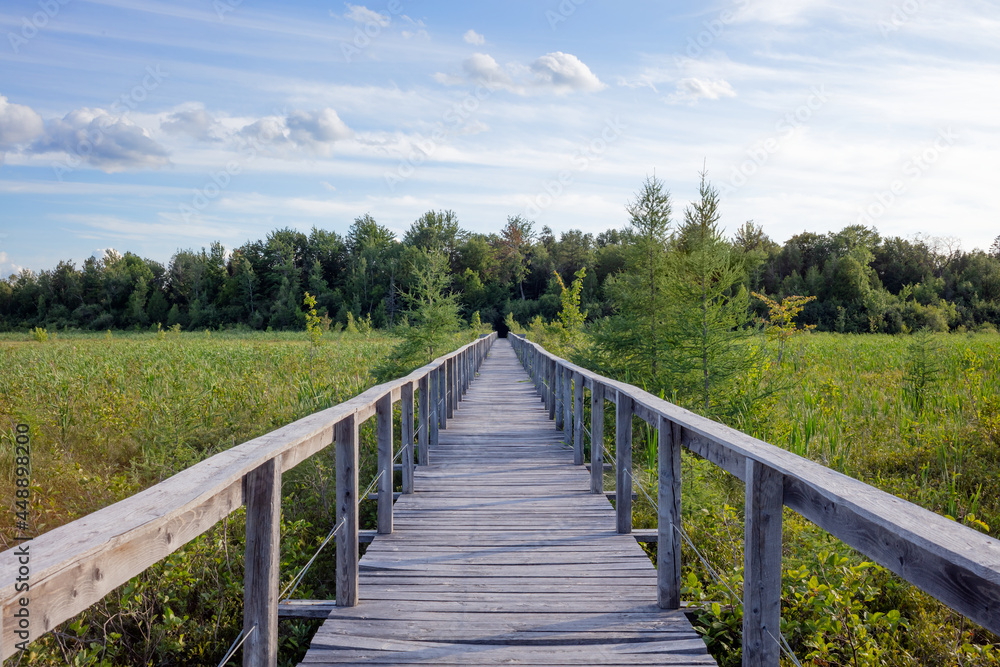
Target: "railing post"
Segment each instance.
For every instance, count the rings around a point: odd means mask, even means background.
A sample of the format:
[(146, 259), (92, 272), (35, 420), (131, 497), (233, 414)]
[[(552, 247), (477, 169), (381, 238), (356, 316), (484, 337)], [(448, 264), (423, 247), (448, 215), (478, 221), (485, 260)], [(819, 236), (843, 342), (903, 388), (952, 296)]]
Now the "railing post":
[(659, 475), (657, 503), (658, 507), (657, 564), (658, 586), (658, 606), (663, 609), (679, 609), (681, 586), (681, 541), (678, 532), (681, 527), (681, 427), (660, 416), (658, 420), (658, 461)]
[(336, 537), (336, 604), (339, 608), (356, 606), (358, 602), (358, 582), (359, 560), (358, 533), (358, 472), (359, 466), (358, 429), (355, 415), (351, 414), (335, 425), (337, 521), (337, 523), (344, 522)]
[(391, 534), (393, 529), (393, 483), (394, 479), (393, 464), (394, 457), (393, 446), (393, 422), (392, 397), (390, 392), (376, 401), (377, 439), (377, 459), (379, 475), (377, 502), (377, 533), (382, 534)]
[(584, 465), (584, 447), (583, 438), (584, 426), (583, 422), (584, 418), (584, 381), (581, 373), (577, 372), (573, 375), (574, 391), (573, 443), (574, 447), (574, 465)]
[(604, 494), (603, 478), (604, 456), (603, 438), (604, 416), (604, 385), (594, 380), (592, 385), (591, 394), (591, 493)]
[(556, 430), (561, 430), (565, 428), (564, 419), (564, 393), (563, 389), (565, 373), (563, 368), (556, 362), (554, 369), (555, 414), (554, 414)]
[(438, 367), (438, 413), (440, 429), (446, 429), (449, 416), (448, 406), (447, 375), (447, 360)]
[(413, 494), (414, 465), (414, 387), (411, 381), (401, 387), (401, 421), (402, 477), (401, 490), (403, 494)]
[(437, 447), (439, 440), (440, 419), (439, 415), (440, 409), (438, 372), (436, 368), (435, 370), (430, 371), (428, 378), (429, 385), (428, 394), (428, 408), (429, 412), (428, 421), (428, 455), (431, 448)]
[(420, 378), (418, 382), (418, 432), (417, 436), (418, 444), (418, 463), (421, 467), (429, 465), (428, 447), (429, 445), (429, 416), (430, 412), (429, 407), (428, 392), (429, 384), (429, 373)]
[(447, 357), (445, 364), (445, 376), (446, 384), (445, 388), (446, 408), (447, 418), (450, 419), (454, 417), (455, 401), (455, 388), (456, 384), (455, 379), (455, 368), (454, 357)]
[(245, 476), (244, 496), (247, 509), (246, 516), (244, 604), (244, 631), (246, 638), (243, 650), (243, 667), (273, 667), (277, 664), (279, 572), (280, 537), (281, 461), (273, 458)]
[(554, 359), (550, 359), (546, 357), (547, 396), (547, 406), (550, 420), (554, 419), (557, 411), (556, 406), (556, 363)]
[(631, 475), (632, 459), (632, 428), (633, 402), (631, 398), (619, 391), (616, 398), (616, 499), (617, 533), (631, 533), (632, 527), (632, 479)]
[(746, 467), (744, 571), (744, 606), (742, 663), (744, 667), (778, 667), (780, 658), (780, 625), (783, 477), (781, 473), (747, 457)]
[(562, 371), (562, 379), (561, 377), (562, 388), (564, 443), (568, 446), (572, 446), (573, 442), (573, 431), (574, 427), (573, 420), (572, 373), (569, 369), (564, 367)]

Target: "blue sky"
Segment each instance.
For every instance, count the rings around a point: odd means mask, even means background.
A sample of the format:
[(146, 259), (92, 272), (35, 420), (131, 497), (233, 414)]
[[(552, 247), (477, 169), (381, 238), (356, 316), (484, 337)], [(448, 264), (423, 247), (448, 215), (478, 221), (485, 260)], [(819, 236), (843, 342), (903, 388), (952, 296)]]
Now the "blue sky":
[(944, 245), (987, 248), (1000, 231), (996, 190), (1000, 149), (1000, 4), (981, 0), (726, 0), (720, 2), (559, 0), (484, 2), (377, 0), (366, 4), (308, 1), (281, 3), (258, 0), (6, 0), (0, 10), (0, 273), (45, 269), (113, 247), (166, 263), (175, 251), (220, 241), (230, 249), (279, 227), (346, 229), (366, 212), (401, 235), (425, 210), (453, 209), (466, 230), (496, 232), (510, 215), (522, 214), (558, 233), (573, 228), (595, 233), (626, 224), (625, 204), (653, 171), (671, 190), (677, 218), (694, 194), (702, 165), (723, 195), (723, 225), (730, 231), (752, 218), (779, 243), (804, 230), (825, 233), (861, 221), (890, 236), (925, 235)]

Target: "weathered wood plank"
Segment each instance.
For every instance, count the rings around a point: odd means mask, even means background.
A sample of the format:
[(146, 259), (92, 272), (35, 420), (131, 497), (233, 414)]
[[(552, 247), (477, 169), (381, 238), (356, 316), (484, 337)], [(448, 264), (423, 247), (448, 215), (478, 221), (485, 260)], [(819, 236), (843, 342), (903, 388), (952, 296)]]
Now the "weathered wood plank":
[(742, 664), (746, 667), (778, 667), (780, 658), (780, 625), (783, 486), (781, 473), (748, 459), (746, 473), (745, 512), (746, 518), (744, 556), (744, 606)]
[(392, 398), (389, 394), (376, 401), (377, 422), (376, 426), (377, 442), (378, 483), (377, 502), (377, 529), (379, 534), (388, 534), (393, 532), (393, 462), (394, 458), (393, 445), (393, 419)]
[(658, 510), (657, 559), (659, 607), (666, 609), (676, 609), (680, 608), (681, 570), (681, 540), (677, 532), (681, 527), (681, 428), (660, 416), (658, 426), (658, 461), (659, 473), (657, 506)]
[(359, 467), (358, 426), (353, 414), (337, 424), (335, 428), (336, 468), (336, 506), (337, 510), (336, 557), (336, 601), (338, 606), (347, 607), (356, 605), (358, 601), (358, 580), (359, 558), (358, 535), (359, 525), (358, 521)]
[(278, 621), (277, 611), (279, 576), (281, 493), (281, 461), (271, 459), (245, 477), (247, 516), (245, 547), (244, 618), (243, 628), (246, 638), (243, 649), (243, 667), (273, 667), (277, 661)]
[(401, 492), (408, 495), (413, 493), (415, 467), (414, 454), (414, 388), (412, 383), (401, 386), (401, 396), (400, 400), (401, 410), (401, 449), (402, 469)]
[[(657, 572), (633, 536), (618, 534), (616, 513), (603, 495), (590, 493), (592, 475), (574, 462), (574, 448), (566, 445), (509, 347), (495, 347), (479, 373), (486, 382), (472, 384), (435, 450), (433, 464), (416, 470), (413, 494), (400, 496), (394, 509), (394, 534), (376, 536), (359, 565), (360, 603), (354, 607), (334, 607), (315, 637), (303, 664), (489, 664), (715, 664), (706, 656), (704, 643), (681, 614), (657, 608)], [(563, 391), (561, 407), (572, 411), (565, 429), (576, 419), (576, 399), (585, 385), (560, 369), (552, 377), (564, 376), (560, 389), (549, 392), (554, 400)]]
[(619, 533), (630, 533), (632, 528), (632, 431), (633, 401), (627, 396), (619, 395), (616, 402), (616, 499), (617, 529)]

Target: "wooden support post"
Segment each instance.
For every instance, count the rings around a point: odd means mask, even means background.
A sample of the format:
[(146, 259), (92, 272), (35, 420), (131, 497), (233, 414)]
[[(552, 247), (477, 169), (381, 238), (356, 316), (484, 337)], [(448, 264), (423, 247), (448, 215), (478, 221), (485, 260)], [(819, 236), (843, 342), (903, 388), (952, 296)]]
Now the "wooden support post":
[(438, 401), (439, 423), (441, 429), (447, 429), (447, 420), (450, 416), (448, 410), (447, 372), (448, 363), (445, 361), (438, 367), (438, 380), (439, 390)]
[(246, 518), (245, 557), (244, 631), (247, 636), (243, 650), (243, 667), (273, 667), (277, 664), (280, 531), (281, 465), (280, 457), (270, 460), (246, 475), (244, 479), (244, 495), (247, 509)]
[(428, 447), (429, 443), (429, 416), (430, 412), (428, 396), (429, 378), (427, 374), (419, 379), (418, 383), (418, 432), (417, 436), (418, 444), (418, 465), (425, 466), (429, 465)]
[(565, 373), (562, 367), (556, 362), (554, 376), (555, 408), (555, 425), (557, 430), (561, 430), (565, 428), (564, 417), (564, 381)]
[(428, 407), (429, 412), (428, 423), (428, 456), (430, 449), (437, 447), (439, 440), (440, 419), (438, 415), (439, 409), (439, 383), (436, 369), (429, 372)]
[(414, 466), (414, 392), (413, 382), (401, 386), (401, 426), (402, 472), (401, 493), (406, 494), (413, 494)]
[(352, 414), (335, 424), (336, 473), (336, 513), (337, 527), (343, 522), (336, 535), (336, 606), (341, 607), (352, 607), (358, 604), (358, 574), (359, 570), (358, 523), (358, 502), (359, 486), (358, 477), (359, 463), (358, 428), (355, 415)]
[(591, 493), (604, 494), (603, 477), (604, 455), (603, 438), (604, 416), (604, 385), (595, 381), (592, 386), (591, 395)]
[(455, 379), (455, 364), (454, 357), (448, 357), (445, 364), (446, 384), (445, 390), (447, 419), (453, 418), (454, 414), (456, 400), (455, 391), (456, 384)]
[(679, 609), (681, 600), (681, 538), (677, 532), (681, 527), (681, 457), (682, 427), (659, 415), (658, 422), (658, 459), (659, 475), (657, 503), (658, 507), (657, 556), (658, 604), (661, 609)]
[(546, 358), (547, 392), (548, 399), (547, 406), (550, 420), (554, 419), (557, 412), (556, 385), (556, 363), (554, 359)]
[(744, 667), (778, 667), (780, 658), (779, 633), (780, 629), (783, 477), (781, 473), (749, 458), (746, 462), (744, 574), (744, 607), (742, 663)]
[(393, 421), (392, 398), (391, 394), (387, 394), (376, 401), (377, 439), (377, 460), (379, 473), (377, 509), (377, 529), (379, 534), (391, 534), (393, 527), (393, 483), (394, 479), (393, 466), (394, 455), (393, 448)]
[(564, 442), (567, 446), (572, 446), (573, 442), (573, 409), (572, 386), (572, 373), (569, 369), (564, 367), (562, 370), (561, 385), (562, 390), (563, 416)]
[(619, 391), (616, 398), (616, 498), (617, 532), (626, 534), (631, 533), (632, 525), (632, 478), (631, 474), (632, 460), (632, 428), (633, 404), (632, 399)]
[(583, 439), (584, 427), (584, 381), (581, 373), (577, 372), (573, 374), (574, 394), (573, 438), (574, 454), (574, 465), (584, 465), (584, 443)]

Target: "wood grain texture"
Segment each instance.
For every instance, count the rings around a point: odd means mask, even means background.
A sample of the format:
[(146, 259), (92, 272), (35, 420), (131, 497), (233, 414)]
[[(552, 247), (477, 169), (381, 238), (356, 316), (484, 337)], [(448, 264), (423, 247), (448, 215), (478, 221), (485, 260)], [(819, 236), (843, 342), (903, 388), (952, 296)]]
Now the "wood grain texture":
[(377, 497), (377, 529), (379, 534), (388, 534), (392, 532), (393, 524), (393, 463), (394, 457), (393, 444), (393, 407), (391, 395), (386, 395), (376, 402), (377, 421), (376, 426), (377, 448), (377, 462), (379, 475)]
[(358, 572), (359, 554), (358, 539), (359, 463), (358, 426), (353, 414), (337, 424), (335, 428), (336, 472), (336, 547), (336, 601), (338, 606), (347, 607), (356, 605), (358, 600)]
[(681, 427), (674, 425), (665, 418), (660, 417), (658, 425), (658, 498), (657, 545), (658, 599), (659, 606), (664, 609), (679, 609), (681, 601), (681, 540), (675, 529), (681, 529)]
[(617, 532), (624, 534), (630, 533), (632, 528), (632, 479), (631, 475), (632, 465), (632, 430), (633, 402), (629, 397), (619, 395), (616, 404), (616, 491), (616, 500), (615, 505), (617, 516)]
[(574, 465), (582, 465), (585, 463), (584, 458), (584, 385), (582, 375), (574, 372), (573, 379), (574, 390), (573, 435), (574, 459)]
[(428, 391), (429, 383), (426, 376), (419, 379), (418, 390), (418, 428), (417, 435), (418, 465), (426, 467), (429, 463), (429, 417), (430, 413), (428, 395)]
[(778, 639), (780, 631), (783, 486), (781, 474), (756, 461), (748, 460), (746, 472), (745, 513), (746, 518), (744, 550), (743, 645), (742, 663), (744, 667), (778, 667), (780, 658), (780, 645)]
[(414, 459), (414, 388), (412, 383), (402, 386), (400, 402), (401, 410), (401, 445), (402, 472), (401, 491), (405, 494), (413, 493)]
[(604, 438), (603, 434), (604, 424), (604, 386), (599, 383), (593, 383), (591, 390), (591, 424), (590, 428), (591, 434), (591, 493), (604, 495), (603, 479), (604, 461)]
[(278, 615), (277, 611), (279, 578), (281, 492), (281, 469), (279, 460), (271, 459), (246, 476), (245, 487), (247, 514), (245, 549), (244, 618), (243, 628), (246, 638), (243, 653), (243, 667), (272, 667), (276, 665), (278, 644)]
[(367, 663), (401, 665), (713, 665), (703, 643), (681, 612), (658, 609), (656, 571), (633, 537), (617, 534), (615, 512), (604, 496), (590, 493), (590, 473), (577, 465), (508, 345), (500, 340), (487, 359), (435, 451), (431, 466), (417, 468), (414, 494), (401, 496), (396, 504), (394, 533), (375, 537), (359, 564), (360, 602), (353, 608), (327, 608), (328, 618), (314, 636), (302, 666)]

